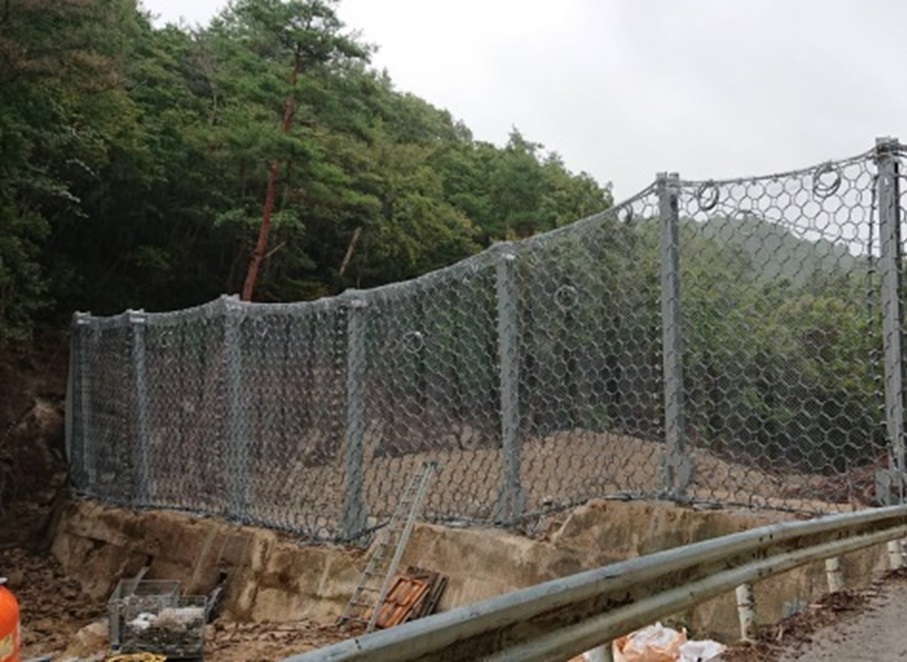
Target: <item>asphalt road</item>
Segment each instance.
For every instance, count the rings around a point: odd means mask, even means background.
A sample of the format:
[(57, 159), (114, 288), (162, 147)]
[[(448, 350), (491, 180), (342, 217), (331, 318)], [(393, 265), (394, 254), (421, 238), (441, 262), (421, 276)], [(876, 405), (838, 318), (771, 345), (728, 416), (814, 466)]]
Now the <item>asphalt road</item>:
[(783, 662), (814, 662), (834, 660), (838, 662), (907, 662), (907, 582), (898, 581), (881, 586), (861, 611), (820, 629), (812, 635), (812, 642), (807, 646), (800, 646), (786, 652), (779, 658)]

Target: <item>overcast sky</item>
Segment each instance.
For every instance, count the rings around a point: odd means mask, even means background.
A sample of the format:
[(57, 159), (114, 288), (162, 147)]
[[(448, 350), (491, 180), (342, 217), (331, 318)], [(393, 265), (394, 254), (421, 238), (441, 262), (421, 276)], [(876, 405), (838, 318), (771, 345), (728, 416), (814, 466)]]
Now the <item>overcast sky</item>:
[[(722, 178), (786, 170), (866, 151), (878, 136), (894, 135), (907, 142), (907, 79), (905, 75), (907, 3), (899, 0), (532, 0), (343, 0), (338, 13), (347, 25), (380, 48), (372, 64), (387, 69), (399, 90), (413, 92), (465, 121), (477, 139), (503, 143), (514, 125), (528, 138), (560, 153), (571, 170), (588, 172), (601, 182), (612, 182), (618, 200), (647, 185), (658, 171), (677, 171), (688, 179)], [(221, 0), (142, 0), (145, 7), (164, 21), (204, 23), (226, 3)]]

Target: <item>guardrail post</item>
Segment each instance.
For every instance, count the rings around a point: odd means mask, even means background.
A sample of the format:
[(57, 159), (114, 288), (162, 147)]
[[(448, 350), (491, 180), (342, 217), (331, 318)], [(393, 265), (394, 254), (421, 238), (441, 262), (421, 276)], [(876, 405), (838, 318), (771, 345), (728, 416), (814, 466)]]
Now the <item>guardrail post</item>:
[(755, 599), (752, 584), (746, 583), (737, 587), (735, 592), (736, 596), (738, 613), (740, 628), (740, 635), (741, 641), (747, 642), (751, 642), (755, 641), (757, 634)]
[(521, 484), (521, 451), (519, 441), (519, 372), (520, 364), (518, 297), (516, 278), (516, 256), (510, 247), (505, 245), (496, 262), (496, 286), (498, 341), (500, 380), (500, 403), (503, 467), (502, 483), (495, 514), (495, 521), (507, 524), (514, 523), (522, 514), (524, 496)]
[(138, 505), (148, 505), (150, 498), (148, 417), (148, 389), (145, 356), (145, 336), (147, 316), (143, 310), (127, 310), (131, 331), (131, 344), (134, 384), (134, 399), (135, 407), (134, 414), (136, 458), (137, 498)]
[(878, 481), (880, 494), (876, 495), (881, 503), (890, 505), (895, 499), (900, 503), (904, 501), (905, 448), (904, 393), (901, 283), (902, 255), (900, 228), (899, 163), (897, 156), (900, 146), (897, 140), (892, 138), (879, 138), (876, 142), (876, 154), (878, 169), (879, 238), (881, 251), (880, 262), (884, 361), (886, 428), (890, 453), (890, 473), (887, 480)]
[(845, 587), (843, 575), (838, 556), (825, 560), (825, 565), (828, 589), (829, 593), (834, 593), (843, 590)]
[(344, 440), (345, 474), (345, 488), (341, 527), (341, 535), (348, 540), (353, 540), (365, 530), (367, 522), (367, 512), (363, 499), (364, 469), (364, 415), (365, 411), (364, 396), (366, 365), (365, 319), (367, 303), (364, 299), (356, 298), (349, 301), (347, 323), (346, 426)]
[(679, 260), (679, 202), (679, 176), (675, 173), (658, 173), (657, 178), (661, 229), (660, 240), (662, 339), (664, 398), (665, 449), (662, 458), (663, 488), (665, 495), (674, 498), (683, 498), (692, 476), (692, 467), (685, 448), (684, 394), (682, 365), (683, 349)]
[(904, 550), (902, 540), (892, 540), (887, 543), (887, 549), (889, 561), (889, 566), (890, 570), (898, 570), (904, 567)]
[(584, 658), (586, 662), (613, 662), (614, 658), (613, 657), (612, 644), (609, 642), (608, 644), (604, 644), (585, 653)]
[(231, 461), (230, 478), (229, 516), (240, 522), (244, 521), (247, 515), (248, 501), (248, 438), (246, 432), (244, 398), (242, 379), (243, 361), (241, 342), (241, 329), (243, 304), (236, 295), (226, 295), (221, 298), (225, 307), (224, 324), (224, 332), (227, 408), (226, 416), (227, 424), (226, 436), (228, 447), (228, 456)]

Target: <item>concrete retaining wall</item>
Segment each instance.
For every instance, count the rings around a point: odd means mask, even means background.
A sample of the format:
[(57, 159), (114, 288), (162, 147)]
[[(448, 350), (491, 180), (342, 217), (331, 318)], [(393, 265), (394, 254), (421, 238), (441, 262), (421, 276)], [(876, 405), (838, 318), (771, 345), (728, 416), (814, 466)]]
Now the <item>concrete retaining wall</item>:
[[(331, 620), (340, 614), (367, 560), (367, 552), (324, 545), (305, 545), (271, 531), (231, 525), (217, 520), (161, 511), (133, 512), (84, 501), (67, 504), (54, 541), (53, 552), (69, 574), (79, 579), (90, 595), (106, 598), (120, 577), (132, 576), (148, 563), (147, 579), (180, 579), (186, 593), (208, 593), (224, 573), (229, 577), (224, 606), (234, 619), (277, 622), (308, 618)], [(438, 571), (449, 577), (449, 587), (439, 607), (447, 609), (612, 562), (785, 519), (782, 514), (717, 511), (698, 512), (671, 504), (597, 501), (578, 508), (561, 521), (550, 523), (551, 534), (541, 541), (494, 529), (456, 528), (418, 524), (402, 562)], [(823, 567), (810, 565), (756, 585), (760, 620), (773, 623), (797, 605), (812, 602), (826, 590)], [(696, 635), (732, 640), (736, 637), (737, 621), (732, 593), (676, 617)], [(842, 559), (848, 588), (866, 584), (885, 567), (884, 549), (872, 549)]]

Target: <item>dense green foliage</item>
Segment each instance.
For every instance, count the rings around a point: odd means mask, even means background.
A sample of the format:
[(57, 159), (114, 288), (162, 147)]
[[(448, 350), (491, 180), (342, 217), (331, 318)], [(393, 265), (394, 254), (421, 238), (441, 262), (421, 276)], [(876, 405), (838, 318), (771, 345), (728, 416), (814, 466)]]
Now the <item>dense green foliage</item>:
[(555, 227), (610, 205), (610, 193), (588, 176), (571, 174), (556, 154), (547, 153), (515, 131), (503, 148), (475, 140), (465, 126), (418, 97), (396, 91), (388, 75), (368, 68), (371, 46), (356, 41), (336, 18), (336, 0), (236, 0), (208, 26), (194, 33), (174, 26), (155, 28), (134, 0), (8, 0), (0, 12), (0, 343), (24, 344), (37, 324), (61, 326), (74, 308), (107, 315), (128, 308), (173, 309), (240, 290), (260, 224), (270, 166), (279, 163), (271, 231), (255, 298), (262, 300), (299, 300), (409, 278), (468, 256), (498, 239), (524, 236)]
[(695, 442), (734, 457), (748, 455), (770, 470), (782, 462), (804, 471), (839, 471), (879, 460), (885, 451), (881, 391), (881, 309), (877, 281), (870, 277), (872, 266), (865, 257), (855, 257), (838, 243), (800, 239), (785, 227), (751, 217), (730, 219), (716, 216), (704, 224), (686, 222), (680, 230), (683, 250), (698, 257), (682, 264), (688, 426)]

